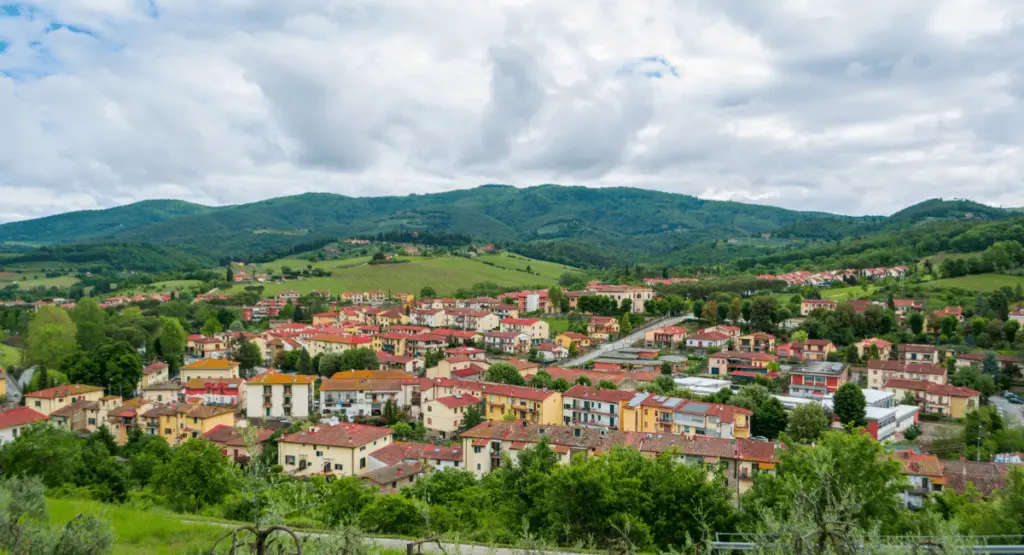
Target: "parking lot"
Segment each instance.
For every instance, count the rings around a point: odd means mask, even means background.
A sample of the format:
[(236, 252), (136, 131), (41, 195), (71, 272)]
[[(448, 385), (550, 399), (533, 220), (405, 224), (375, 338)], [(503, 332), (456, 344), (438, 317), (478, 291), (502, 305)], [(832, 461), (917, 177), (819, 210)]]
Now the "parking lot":
[(1001, 395), (996, 395), (989, 398), (990, 402), (994, 405), (1002, 409), (1002, 413), (1009, 426), (1014, 427), (1020, 427), (1024, 422), (1024, 405), (1012, 404), (1006, 398)]

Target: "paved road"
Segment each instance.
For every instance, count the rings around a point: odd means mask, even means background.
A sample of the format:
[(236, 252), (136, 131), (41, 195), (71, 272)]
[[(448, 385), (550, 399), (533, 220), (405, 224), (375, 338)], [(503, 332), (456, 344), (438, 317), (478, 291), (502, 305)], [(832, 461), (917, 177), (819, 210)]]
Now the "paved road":
[(1011, 403), (1004, 397), (1000, 395), (993, 395), (988, 400), (994, 405), (1002, 409), (1004, 417), (1009, 427), (1021, 427), (1024, 423), (1024, 405), (1016, 405)]
[(692, 318), (693, 314), (689, 314), (681, 316), (674, 317), (648, 322), (643, 327), (635, 330), (630, 334), (611, 343), (604, 344), (589, 352), (572, 359), (568, 359), (558, 364), (561, 367), (566, 367), (581, 366), (592, 360), (610, 352), (618, 349), (631, 346), (633, 343), (642, 339), (645, 332), (654, 327), (658, 327), (674, 325), (684, 320)]

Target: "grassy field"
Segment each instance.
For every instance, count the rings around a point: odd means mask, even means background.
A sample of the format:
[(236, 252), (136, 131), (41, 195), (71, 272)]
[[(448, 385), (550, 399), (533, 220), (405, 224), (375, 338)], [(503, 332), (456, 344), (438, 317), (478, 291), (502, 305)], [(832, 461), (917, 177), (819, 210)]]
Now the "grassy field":
[[(418, 257), (402, 258), (406, 263), (373, 265), (366, 264), (367, 258), (334, 260), (314, 265), (334, 272), (332, 276), (266, 284), (264, 294), (270, 296), (282, 290), (295, 290), (305, 293), (315, 290), (330, 290), (334, 295), (344, 291), (358, 291), (377, 290), (418, 294), (422, 287), (429, 285), (435, 289), (439, 295), (448, 295), (460, 288), (468, 288), (478, 282), (492, 282), (505, 287), (539, 286), (548, 287), (554, 284), (562, 271), (559, 265), (546, 266), (538, 261), (523, 262), (523, 269), (528, 264), (541, 275), (492, 266), (477, 260), (454, 256), (432, 258)], [(522, 262), (509, 259), (515, 263)]]
[(567, 319), (541, 318), (541, 319), (549, 324), (550, 331), (552, 336), (555, 336), (568, 330), (569, 325), (570, 321)]
[(42, 272), (21, 272), (15, 271), (11, 276), (7, 270), (0, 278), (0, 286), (4, 286), (11, 283), (17, 283), (19, 288), (28, 289), (41, 286), (44, 287), (56, 287), (63, 288), (70, 287), (79, 281), (73, 276), (63, 276), (46, 278)]
[(228, 529), (218, 526), (182, 521), (182, 517), (173, 513), (157, 511), (143, 511), (112, 505), (105, 505), (97, 502), (61, 499), (48, 499), (52, 524), (63, 525), (79, 514), (100, 514), (109, 520), (114, 527), (116, 539), (114, 553), (118, 555), (208, 553), (214, 542), (226, 533)]
[(525, 271), (528, 267), (536, 274), (547, 277), (556, 278), (567, 272), (575, 272), (580, 271), (573, 267), (551, 262), (531, 259), (517, 255), (508, 253), (480, 255), (475, 260), (486, 262), (505, 268)]
[(990, 292), (1005, 286), (1015, 288), (1019, 285), (1024, 286), (1024, 276), (1007, 275), (997, 274), (980, 274), (976, 275), (966, 276), (956, 278), (940, 279), (923, 284), (924, 287), (935, 289), (948, 289), (957, 288), (985, 292)]
[(151, 293), (179, 291), (186, 290), (194, 286), (201, 285), (203, 282), (199, 280), (169, 280), (171, 281), (156, 282), (152, 284), (123, 290), (118, 290), (111, 294), (111, 296), (128, 296), (140, 294)]
[(20, 365), (22, 360), (22, 351), (14, 347), (0, 343), (0, 367), (7, 367)]
[(822, 290), (822, 297), (838, 301), (842, 301), (867, 297), (873, 293), (878, 287), (869, 284), (866, 290), (859, 285), (855, 286)]

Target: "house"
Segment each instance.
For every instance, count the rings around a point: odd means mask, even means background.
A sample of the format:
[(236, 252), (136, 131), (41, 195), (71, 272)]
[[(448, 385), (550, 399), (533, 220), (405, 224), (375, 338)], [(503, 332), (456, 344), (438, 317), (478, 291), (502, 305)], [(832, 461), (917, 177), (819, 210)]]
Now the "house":
[(275, 371), (267, 371), (250, 379), (245, 383), (246, 413), (248, 417), (259, 417), (282, 418), (286, 417), (305, 418), (312, 414), (315, 376), (307, 375), (282, 373)]
[[(981, 366), (989, 353), (981, 352), (975, 352), (973, 353), (964, 353), (957, 355), (955, 364), (959, 368), (967, 366)], [(1015, 366), (1018, 368), (1024, 367), (1024, 360), (1013, 355), (1002, 355), (997, 353), (993, 353), (1002, 370), (1008, 370)]]
[(443, 309), (423, 309), (417, 308), (410, 311), (410, 323), (414, 325), (418, 325), (430, 327), (447, 327), (447, 312)]
[(954, 418), (962, 418), (969, 412), (976, 409), (980, 403), (980, 392), (969, 388), (952, 386), (947, 384), (937, 384), (931, 381), (923, 380), (911, 380), (894, 378), (886, 381), (882, 387), (883, 391), (894, 393), (897, 398), (901, 398), (908, 392), (914, 396), (917, 405), (923, 408), (926, 413), (950, 416)]
[(152, 407), (142, 413), (140, 423), (144, 425), (148, 434), (163, 437), (173, 447), (181, 444), (190, 439), (196, 438), (220, 425), (234, 426), (234, 412), (233, 408), (199, 405), (195, 406), (185, 403), (173, 403)]
[(854, 344), (858, 352), (858, 356), (863, 360), (872, 352), (872, 346), (877, 350), (879, 360), (889, 360), (891, 356), (892, 343), (883, 339), (877, 337), (864, 339)]
[(429, 434), (445, 439), (455, 437), (460, 427), (464, 425), (467, 411), (473, 406), (481, 406), (481, 399), (469, 394), (456, 393), (455, 395), (434, 398), (423, 404), (424, 424)]
[(793, 360), (798, 361), (825, 361), (830, 353), (836, 352), (836, 348), (830, 340), (809, 340), (802, 342), (793, 342), (787, 343), (779, 347), (776, 351), (780, 359), (789, 361)]
[(471, 330), (456, 330), (448, 328), (438, 328), (430, 331), (431, 334), (443, 337), (451, 345), (457, 345), (468, 346), (477, 344), (483, 340), (483, 335), (479, 332)]
[(487, 357), (487, 352), (486, 350), (473, 347), (463, 346), (452, 347), (445, 350), (446, 356), (450, 357), (455, 356), (464, 355), (476, 360), (485, 361)]
[(741, 334), (741, 328), (737, 326), (718, 324), (720, 325), (711, 326), (698, 331), (698, 333), (710, 333), (715, 332), (725, 334), (731, 341), (738, 341)]
[(434, 469), (461, 468), (463, 461), (463, 454), (461, 446), (449, 447), (427, 443), (410, 443), (395, 441), (389, 445), (373, 451), (370, 455), (369, 467), (374, 470), (404, 462), (409, 463), (420, 463)]
[(768, 375), (768, 365), (777, 361), (777, 357), (766, 353), (746, 353), (734, 351), (723, 351), (708, 356), (708, 370), (710, 375), (723, 377), (728, 376), (737, 371)]
[(907, 363), (901, 361), (885, 360), (868, 360), (868, 387), (872, 389), (881, 389), (888, 380), (893, 379), (922, 380), (941, 385), (947, 383), (947, 372), (945, 367), (935, 364)]
[(313, 426), (297, 433), (284, 435), (278, 441), (278, 463), (286, 473), (297, 476), (324, 475), (360, 476), (370, 473), (369, 462), (369, 454), (392, 443), (392, 433), (390, 429), (351, 423), (339, 423), (341, 424)]
[(156, 361), (143, 368), (143, 375), (138, 388), (141, 390), (147, 386), (165, 382), (169, 379), (169, 365), (161, 361)]
[(17, 407), (6, 411), (0, 411), (0, 445), (13, 441), (17, 438), (25, 427), (35, 422), (44, 421), (47, 419), (47, 415), (28, 407)]
[(695, 349), (707, 349), (711, 348), (722, 349), (728, 346), (729, 340), (728, 336), (719, 332), (709, 332), (707, 333), (699, 333), (687, 338), (686, 343), (687, 347)]
[(111, 409), (121, 406), (122, 402), (121, 396), (105, 396), (97, 401), (80, 400), (57, 410), (50, 414), (49, 419), (51, 424), (66, 431), (87, 432), (94, 432), (106, 423), (108, 413)]
[[(224, 455), (239, 463), (245, 463), (253, 454), (258, 455), (273, 434), (275, 430), (255, 428), (238, 428), (221, 424), (216, 426), (204, 433), (200, 437), (214, 443)], [(255, 452), (250, 451), (249, 442), (253, 443)], [(252, 435), (247, 443), (248, 433)]]
[(498, 319), (511, 318), (518, 318), (520, 315), (520, 310), (518, 305), (501, 303), (502, 304), (491, 305), (490, 310), (500, 318)]
[(591, 339), (587, 335), (580, 333), (567, 331), (557, 335), (555, 339), (556, 344), (566, 349), (571, 349), (574, 345), (578, 353), (588, 349), (591, 345)]
[(836, 362), (828, 362), (814, 361), (789, 369), (790, 380), (789, 395), (796, 397), (816, 398), (835, 393), (837, 389), (849, 380), (849, 364)]
[(897, 359), (909, 363), (914, 363), (935, 364), (939, 362), (939, 352), (938, 348), (932, 345), (914, 344), (900, 344), (897, 349), (898, 355)]
[(912, 299), (893, 299), (893, 307), (896, 314), (901, 318), (910, 312), (921, 311), (924, 307)]
[(244, 400), (245, 394), (244, 381), (240, 378), (223, 378), (219, 379), (195, 378), (185, 383), (185, 398), (201, 398), (204, 404), (230, 406), (236, 406)]
[(631, 312), (638, 314), (645, 312), (645, 303), (653, 299), (654, 295), (654, 291), (650, 288), (627, 285), (598, 285), (589, 289), (587, 294), (614, 299), (620, 307), (623, 302), (627, 300), (631, 302)]
[(803, 299), (801, 302), (800, 312), (801, 316), (807, 316), (817, 310), (835, 311), (839, 304), (836, 301), (827, 299)]
[(567, 348), (555, 343), (543, 343), (535, 347), (535, 348), (539, 357), (545, 362), (553, 362), (565, 359), (569, 356), (569, 351)]
[(6, 383), (7, 377), (2, 368), (0, 368), (0, 397), (6, 397)]
[(225, 340), (217, 337), (207, 337), (199, 335), (191, 335), (187, 338), (186, 345), (186, 351), (192, 356), (202, 358), (224, 358), (230, 353), (230, 349)]
[(943, 477), (947, 480), (944, 488), (950, 488), (959, 495), (963, 495), (968, 492), (968, 484), (972, 485), (974, 490), (984, 498), (992, 498), (996, 491), (1001, 490), (1005, 487), (1007, 475), (1014, 466), (1006, 463), (990, 462), (977, 462), (962, 460), (944, 460), (943, 465)]
[(312, 317), (312, 325), (316, 327), (323, 326), (330, 326), (340, 321), (341, 317), (341, 313), (336, 311), (334, 312), (325, 312), (314, 314)]
[(473, 358), (467, 355), (458, 355), (448, 357), (439, 361), (437, 365), (426, 370), (426, 377), (431, 378), (449, 378), (454, 377), (454, 372), (470, 369), (476, 369), (470, 374), (475, 375), (484, 373), (490, 365), (488, 362)]
[(89, 385), (73, 384), (69, 385), (59, 386), (24, 394), (25, 406), (47, 416), (60, 409), (79, 401), (98, 401), (105, 396), (103, 388)]
[(500, 321), (500, 331), (507, 332), (515, 332), (524, 333), (529, 336), (531, 344), (536, 345), (547, 341), (550, 334), (550, 328), (548, 323), (540, 319), (528, 318), (524, 319), (518, 318), (505, 318)]
[(740, 336), (738, 343), (738, 347), (741, 352), (752, 352), (769, 353), (775, 351), (776, 339), (773, 335), (763, 332), (756, 332), (749, 334)]
[(498, 316), (492, 312), (488, 310), (468, 308), (455, 308), (448, 310), (448, 321), (447, 325), (453, 328), (463, 330), (473, 330), (479, 332), (486, 332), (500, 327), (500, 320)]
[(175, 379), (166, 382), (154, 384), (146, 387), (142, 389), (141, 396), (144, 400), (153, 403), (161, 403), (178, 402), (183, 400), (184, 388), (179, 380)]
[(1024, 307), (1023, 307), (1009, 313), (1008, 320), (1017, 322), (1024, 326)]
[(688, 329), (678, 326), (662, 326), (645, 332), (644, 337), (644, 346), (662, 349), (677, 349), (684, 346), (688, 333)]
[(372, 338), (360, 335), (330, 334), (317, 334), (305, 341), (305, 346), (311, 357), (315, 357), (322, 354), (340, 354), (350, 349), (361, 348), (372, 348), (373, 340)]
[(136, 398), (125, 401), (121, 406), (112, 409), (108, 411), (106, 419), (106, 425), (113, 436), (117, 445), (123, 445), (127, 443), (129, 432), (134, 429), (141, 428), (143, 421), (140, 416), (154, 406), (152, 403), (142, 398)]
[(424, 467), (419, 463), (413, 463), (401, 462), (394, 465), (381, 468), (374, 470), (363, 475), (361, 478), (385, 492), (392, 492), (415, 483), (416, 479), (424, 473)]
[(210, 378), (214, 379), (239, 378), (239, 362), (221, 359), (203, 359), (180, 367), (180, 378), (182, 383), (186, 383), (190, 380), (199, 378), (201, 379)]
[(957, 319), (958, 322), (963, 323), (965, 319), (963, 313), (963, 307), (951, 307), (947, 306), (942, 309), (939, 309), (932, 311), (932, 319), (937, 322), (948, 316), (952, 316)]
[(335, 414), (350, 419), (358, 417), (380, 416), (386, 404), (390, 401), (399, 409), (410, 406), (414, 388), (411, 385), (419, 383), (417, 379), (406, 376), (399, 378), (388, 377), (374, 378), (361, 378), (353, 379), (334, 377), (322, 380), (320, 389), (321, 411), (324, 415)]
[(529, 420), (545, 424), (559, 424), (562, 420), (562, 397), (561, 392), (541, 390), (526, 386), (516, 386), (484, 382), (450, 379), (423, 380), (421, 387), (421, 405), (425, 408), (427, 403), (436, 398), (454, 396), (458, 394), (469, 395), (478, 398), (482, 401), (482, 412), (485, 419), (492, 420), (502, 420), (510, 413), (516, 418)]
[(392, 331), (376, 334), (373, 338), (373, 342), (372, 346), (374, 350), (397, 356), (406, 356), (406, 344), (409, 334)]
[(679, 398), (645, 393), (634, 393), (632, 399), (624, 404), (623, 409), (622, 432), (666, 433), (690, 436), (699, 435), (703, 436), (731, 438), (749, 438), (752, 411), (735, 406), (698, 402)]
[[(586, 377), (594, 386), (603, 381), (607, 381), (613, 384), (621, 391), (633, 391), (639, 386), (653, 382), (659, 376), (661, 372), (641, 371), (602, 371), (548, 367), (543, 369), (550, 374), (553, 380), (564, 379), (570, 384), (574, 384), (580, 377)], [(529, 379), (532, 375), (523, 377)]]
[(442, 335), (430, 333), (411, 334), (406, 338), (405, 353), (408, 356), (425, 357), (427, 354), (444, 350), (448, 345), (447, 339)]
[(613, 430), (620, 430), (624, 404), (634, 397), (633, 392), (599, 388), (581, 385), (577, 385), (562, 394), (563, 404), (563, 424), (567, 426), (581, 426), (594, 429)]
[(924, 454), (909, 450), (895, 452), (891, 456), (902, 464), (903, 473), (910, 485), (902, 491), (902, 499), (907, 508), (914, 510), (923, 508), (926, 499), (930, 493), (943, 491), (946, 482), (943, 472), (943, 465), (935, 454)]
[(620, 330), (618, 320), (612, 317), (596, 316), (592, 316), (589, 320), (587, 326), (587, 335), (594, 339), (605, 341), (618, 334)]
[(531, 344), (530, 335), (520, 332), (509, 332), (491, 331), (484, 335), (484, 344), (489, 348), (493, 348), (507, 354), (523, 354), (529, 351)]
[(409, 356), (399, 356), (391, 355), (385, 352), (378, 352), (377, 357), (379, 365), (378, 370), (400, 370), (407, 373), (411, 376), (413, 376), (423, 369), (424, 364), (424, 360), (420, 358)]
[(672, 450), (676, 452), (679, 461), (708, 468), (708, 480), (721, 480), (738, 497), (751, 488), (756, 474), (763, 472), (773, 472), (775, 464), (775, 444), (739, 438), (733, 439), (698, 436), (688, 437), (680, 435), (609, 431), (577, 427), (542, 425), (527, 421), (499, 421), (483, 423), (461, 434), (466, 469), (480, 477), (501, 466), (504, 456), (515, 460), (522, 451), (546, 439), (560, 464), (569, 464), (574, 458), (598, 456), (617, 446), (633, 448), (649, 457)]

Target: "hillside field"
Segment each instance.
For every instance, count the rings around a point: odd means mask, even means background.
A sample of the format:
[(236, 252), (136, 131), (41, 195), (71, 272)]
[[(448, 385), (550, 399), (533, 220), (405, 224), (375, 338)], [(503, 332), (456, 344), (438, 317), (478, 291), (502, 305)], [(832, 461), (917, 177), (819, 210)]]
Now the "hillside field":
[(8, 367), (20, 365), (22, 360), (22, 351), (14, 347), (1, 343), (0, 344), (0, 367)]
[(202, 285), (203, 282), (199, 280), (170, 280), (132, 288), (123, 290), (118, 290), (110, 294), (110, 296), (130, 296), (140, 294), (157, 293), (179, 291), (187, 290), (192, 287)]
[(822, 297), (840, 302), (848, 300), (862, 298), (870, 296), (878, 287), (869, 284), (866, 290), (860, 285), (854, 286), (822, 290)]
[[(334, 295), (346, 291), (359, 291), (376, 290), (417, 294), (425, 286), (432, 286), (439, 295), (450, 295), (460, 288), (468, 288), (479, 282), (492, 282), (503, 287), (551, 287), (562, 273), (572, 270), (562, 265), (528, 259), (515, 259), (501, 255), (494, 255), (493, 264), (500, 264), (505, 267), (496, 267), (477, 260), (454, 256), (433, 258), (421, 257), (400, 258), (405, 263), (372, 265), (367, 264), (368, 258), (344, 259), (321, 262), (313, 265), (333, 272), (332, 276), (288, 281), (284, 283), (269, 283), (265, 285), (264, 295), (271, 296), (282, 290), (295, 290), (306, 293), (316, 290), (330, 290)], [(265, 266), (292, 265), (287, 262), (302, 262), (302, 268), (309, 262), (294, 259), (284, 259)], [(535, 274), (525, 273), (526, 265), (530, 265)], [(512, 269), (521, 266), (525, 271)]]
[(1015, 288), (1019, 285), (1024, 286), (1024, 276), (997, 274), (979, 274), (974, 275), (943, 279), (936, 280), (922, 284), (924, 287), (934, 289), (945, 289), (960, 288), (970, 290), (985, 292), (991, 292), (1005, 286), (1011, 288)]

